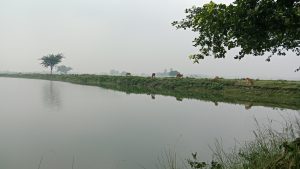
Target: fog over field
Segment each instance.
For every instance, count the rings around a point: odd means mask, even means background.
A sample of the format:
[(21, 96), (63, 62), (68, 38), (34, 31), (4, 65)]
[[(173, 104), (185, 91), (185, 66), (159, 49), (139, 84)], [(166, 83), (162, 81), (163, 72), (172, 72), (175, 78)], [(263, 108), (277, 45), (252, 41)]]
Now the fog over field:
[[(74, 72), (83, 73), (95, 73), (108, 72), (112, 69), (129, 71), (137, 74), (142, 73), (149, 73), (162, 71), (167, 68), (172, 68), (187, 74), (202, 74), (212, 76), (237, 77), (246, 77), (272, 79), (295, 79), (300, 80), (300, 73), (293, 72), (300, 64), (300, 57), (290, 52), (287, 56), (274, 56), (270, 62), (265, 62), (266, 57), (256, 57), (250, 56), (240, 61), (233, 59), (237, 50), (229, 51), (227, 59), (219, 59), (207, 58), (198, 64), (194, 64), (188, 59), (188, 55), (196, 53), (197, 49), (192, 46), (192, 41), (196, 34), (190, 31), (177, 30), (171, 25), (172, 21), (179, 20), (185, 17), (184, 9), (194, 5), (199, 6), (210, 1), (207, 0), (87, 0), (0, 0), (0, 71), (8, 71), (33, 72), (46, 70), (39, 63), (39, 58), (50, 53), (62, 52), (67, 58), (62, 63), (74, 68)], [(219, 0), (215, 2), (230, 3), (230, 0)]]

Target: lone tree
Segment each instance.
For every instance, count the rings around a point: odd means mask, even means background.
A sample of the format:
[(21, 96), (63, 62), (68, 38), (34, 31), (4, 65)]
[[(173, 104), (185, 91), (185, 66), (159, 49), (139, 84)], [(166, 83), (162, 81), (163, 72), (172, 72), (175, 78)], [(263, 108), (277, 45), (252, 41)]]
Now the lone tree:
[(64, 65), (59, 65), (61, 66), (57, 66), (57, 70), (55, 71), (62, 73), (62, 74), (66, 74), (71, 70), (73, 69), (70, 67), (68, 67)]
[(195, 47), (199, 46), (199, 53), (190, 56), (190, 59), (197, 63), (201, 59), (212, 54), (215, 58), (224, 58), (227, 51), (233, 48), (239, 47), (240, 49), (239, 53), (233, 58), (237, 59), (241, 59), (247, 55), (261, 56), (267, 54), (266, 61), (270, 61), (270, 59), (274, 54), (281, 55), (285, 55), (288, 50), (295, 52), (299, 57), (300, 53), (300, 0), (236, 0), (231, 4), (227, 5), (223, 4), (218, 4), (211, 2), (201, 7), (193, 7), (189, 9), (186, 9), (186, 18), (180, 21), (176, 21), (171, 24), (179, 29), (190, 29), (200, 35), (193, 40)]
[(44, 67), (48, 68), (49, 66), (50, 68), (51, 73), (52, 75), (53, 67), (56, 65), (61, 62), (62, 58), (63, 58), (63, 54), (59, 54), (53, 55), (55, 54), (50, 54), (46, 56), (44, 56), (39, 60), (42, 60), (42, 63), (41, 63)]

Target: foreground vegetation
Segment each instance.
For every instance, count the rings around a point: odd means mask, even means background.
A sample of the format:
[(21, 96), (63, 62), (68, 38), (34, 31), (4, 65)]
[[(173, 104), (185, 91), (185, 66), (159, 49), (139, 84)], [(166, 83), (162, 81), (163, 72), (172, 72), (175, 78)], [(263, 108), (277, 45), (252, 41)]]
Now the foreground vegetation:
[(176, 97), (176, 99), (180, 101), (184, 98), (190, 98), (213, 102), (217, 105), (220, 102), (239, 104), (244, 104), (246, 109), (250, 108), (257, 105), (298, 110), (300, 109), (300, 81), (270, 80), (254, 80), (253, 85), (249, 85), (245, 80), (239, 79), (207, 79), (183, 78), (156, 78), (132, 76), (118, 76), (96, 75), (83, 74), (81, 75), (59, 75), (37, 74), (20, 74), (0, 74), (0, 77), (4, 77), (27, 78), (60, 81), (86, 85), (99, 86), (104, 88), (122, 91), (129, 93), (142, 93), (155, 95), (156, 94)]
[(203, 162), (197, 158), (197, 153), (192, 153), (192, 158), (184, 161), (183, 161), (182, 165), (174, 152), (166, 153), (163, 159), (167, 159), (159, 163), (160, 164), (158, 168), (169, 169), (300, 169), (300, 124), (298, 119), (294, 121), (289, 121), (283, 126), (282, 130), (275, 130), (272, 126), (272, 121), (270, 121), (270, 125), (266, 126), (261, 126), (257, 123), (258, 128), (254, 132), (254, 139), (245, 143), (238, 148), (233, 149), (233, 151), (228, 153), (223, 148), (221, 142), (216, 142), (215, 146), (213, 149), (213, 160), (210, 162)]

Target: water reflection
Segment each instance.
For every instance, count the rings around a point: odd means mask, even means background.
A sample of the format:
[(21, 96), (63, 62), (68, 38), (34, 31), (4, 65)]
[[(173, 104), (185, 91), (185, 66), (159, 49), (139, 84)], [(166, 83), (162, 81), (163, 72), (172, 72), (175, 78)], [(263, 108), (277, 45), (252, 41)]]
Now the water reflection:
[[(185, 99), (181, 102), (176, 101), (174, 97), (166, 97), (152, 93), (145, 95), (133, 94), (129, 95), (96, 87), (83, 86), (57, 82), (21, 79), (10, 79), (0, 78), (0, 91), (2, 98), (0, 105), (0, 133), (1, 137), (0, 146), (0, 169), (38, 169), (41, 162), (41, 169), (69, 169), (73, 168), (80, 169), (116, 169), (155, 168), (153, 162), (165, 148), (169, 147), (177, 152), (180, 157), (185, 158), (190, 156), (192, 152), (198, 152), (198, 157), (204, 161), (211, 160), (211, 153), (208, 145), (212, 145), (216, 139), (221, 138), (226, 150), (236, 145), (235, 139), (241, 142), (252, 139), (252, 130), (256, 128), (253, 116), (262, 124), (269, 124), (267, 119), (272, 119), (275, 126), (283, 124), (282, 115), (294, 117), (296, 111), (267, 108), (260, 106), (255, 102), (250, 110), (245, 110), (246, 101), (239, 105), (222, 103), (222, 100), (202, 101), (190, 99)], [(137, 162), (146, 167), (136, 167)], [(49, 113), (48, 109), (52, 110), (56, 113)], [(43, 160), (39, 160), (43, 154)]]
[(46, 82), (43, 88), (44, 98), (44, 100), (45, 106), (50, 109), (53, 110), (57, 111), (60, 110), (61, 104), (60, 92), (59, 89), (53, 81), (49, 81), (47, 84)]
[(155, 100), (155, 95), (153, 94), (151, 94), (151, 99)]
[(180, 97), (176, 97), (176, 100), (181, 102), (182, 100), (183, 102), (183, 98)]
[(248, 110), (252, 108), (253, 104), (254, 103), (248, 103), (246, 104), (245, 105), (245, 109)]

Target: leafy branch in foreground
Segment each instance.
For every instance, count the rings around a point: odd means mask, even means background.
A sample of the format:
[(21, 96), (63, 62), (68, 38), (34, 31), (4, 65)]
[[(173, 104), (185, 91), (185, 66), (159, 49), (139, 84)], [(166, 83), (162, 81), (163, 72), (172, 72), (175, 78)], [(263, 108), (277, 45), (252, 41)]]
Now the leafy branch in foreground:
[(300, 4), (299, 0), (236, 0), (231, 4), (227, 5), (223, 4), (218, 4), (211, 2), (201, 7), (193, 7), (186, 10), (187, 15), (185, 19), (173, 22), (172, 25), (177, 27), (179, 29), (190, 29), (199, 34), (194, 40), (194, 46), (200, 48), (198, 54), (191, 55), (190, 57), (195, 63), (207, 56), (213, 55), (216, 58), (224, 58), (227, 51), (234, 48), (240, 48), (239, 54), (235, 56), (235, 59), (240, 59), (249, 54), (256, 56), (261, 56), (265, 54), (270, 54), (266, 60), (270, 61), (271, 56), (275, 54), (280, 55), (286, 55), (286, 51), (290, 50), (300, 56)]

